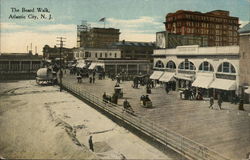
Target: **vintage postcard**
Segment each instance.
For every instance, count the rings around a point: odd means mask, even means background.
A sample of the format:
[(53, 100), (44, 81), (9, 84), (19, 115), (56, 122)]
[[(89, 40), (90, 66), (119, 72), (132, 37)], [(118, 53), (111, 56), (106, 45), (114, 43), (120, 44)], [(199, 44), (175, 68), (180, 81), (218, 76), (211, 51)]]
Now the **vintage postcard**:
[(120, 159), (205, 160), (250, 160), (250, 0), (126, 0), (0, 0), (0, 159)]

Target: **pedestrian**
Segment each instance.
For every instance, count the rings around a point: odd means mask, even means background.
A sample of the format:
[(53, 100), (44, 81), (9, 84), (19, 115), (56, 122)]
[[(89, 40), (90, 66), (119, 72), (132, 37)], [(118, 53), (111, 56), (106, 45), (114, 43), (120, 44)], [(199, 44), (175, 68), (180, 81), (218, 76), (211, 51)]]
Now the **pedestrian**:
[(218, 105), (220, 110), (221, 110), (222, 100), (221, 96), (219, 94), (218, 101)]
[(118, 96), (115, 92), (112, 97), (112, 102), (116, 104), (118, 103)]
[(243, 99), (240, 99), (239, 106), (239, 110), (240, 110), (244, 111), (244, 107), (243, 106), (244, 102)]
[(93, 78), (92, 82), (95, 83), (95, 77), (93, 75)]
[(167, 83), (166, 85), (165, 90), (167, 94), (169, 93), (169, 89)]
[(106, 92), (104, 92), (103, 97), (103, 101), (105, 102), (107, 98)]
[(214, 99), (211, 95), (210, 100), (210, 104), (209, 108), (212, 108), (213, 110)]
[(89, 79), (89, 83), (92, 83), (92, 77), (90, 75)]
[(125, 110), (128, 108), (129, 103), (126, 98), (123, 103), (123, 106)]
[(154, 81), (153, 80), (149, 81), (151, 82), (151, 86), (153, 87), (150, 88), (154, 88)]
[(94, 152), (93, 144), (92, 137), (93, 136), (90, 136), (89, 141), (89, 148)]

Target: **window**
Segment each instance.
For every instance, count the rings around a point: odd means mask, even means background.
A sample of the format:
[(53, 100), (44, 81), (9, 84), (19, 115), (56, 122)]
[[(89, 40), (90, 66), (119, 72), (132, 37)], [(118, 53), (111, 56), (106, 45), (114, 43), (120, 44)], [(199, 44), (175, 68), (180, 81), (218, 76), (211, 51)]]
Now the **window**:
[(155, 67), (162, 68), (164, 68), (164, 66), (163, 62), (159, 60), (159, 61), (156, 62)]
[(117, 53), (115, 53), (114, 55), (115, 59), (117, 57)]
[(105, 54), (105, 58), (107, 58), (108, 54), (106, 52)]
[(166, 64), (166, 68), (171, 69), (176, 69), (176, 66), (174, 62), (172, 61), (170, 61)]
[(100, 57), (102, 58), (102, 53), (100, 53)]
[(180, 64), (178, 68), (178, 69), (187, 70), (195, 70), (195, 67), (193, 63), (189, 61), (185, 61), (181, 63)]
[(97, 58), (97, 53), (95, 53), (95, 57)]
[(229, 73), (236, 73), (236, 71), (234, 67), (231, 63), (227, 62), (223, 62), (218, 68), (218, 72)]
[(214, 71), (213, 66), (208, 62), (206, 61), (202, 63), (201, 64), (199, 67), (199, 71)]

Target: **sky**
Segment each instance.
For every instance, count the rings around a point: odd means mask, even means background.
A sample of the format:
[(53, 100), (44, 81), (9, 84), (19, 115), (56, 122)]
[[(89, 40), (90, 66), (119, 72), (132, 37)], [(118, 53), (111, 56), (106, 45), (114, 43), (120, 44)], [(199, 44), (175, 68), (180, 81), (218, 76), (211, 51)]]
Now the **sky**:
[[(66, 38), (65, 43), (66, 48), (76, 47), (77, 25), (82, 23), (82, 20), (84, 20), (93, 27), (102, 27), (104, 26), (103, 22), (98, 22), (101, 18), (106, 17), (105, 28), (110, 27), (120, 29), (120, 40), (135, 41), (140, 41), (151, 42), (155, 41), (155, 33), (161, 31), (165, 30), (163, 22), (165, 21), (166, 14), (182, 9), (183, 10), (206, 12), (214, 10), (226, 10), (230, 11), (230, 15), (234, 17), (239, 17), (241, 26), (243, 26), (249, 22), (250, 16), (250, 0), (167, 0), (0, 0), (0, 16), (1, 20), (0, 25), (0, 53), (23, 53), (27, 52), (27, 45), (31, 50), (31, 42), (33, 51), (35, 53), (35, 46), (37, 46), (37, 52), (41, 55), (43, 46), (47, 44), (51, 46), (58, 44), (57, 37), (62, 36)], [(43, 8), (45, 12), (38, 12), (38, 8)], [(34, 9), (33, 13), (28, 11)]]

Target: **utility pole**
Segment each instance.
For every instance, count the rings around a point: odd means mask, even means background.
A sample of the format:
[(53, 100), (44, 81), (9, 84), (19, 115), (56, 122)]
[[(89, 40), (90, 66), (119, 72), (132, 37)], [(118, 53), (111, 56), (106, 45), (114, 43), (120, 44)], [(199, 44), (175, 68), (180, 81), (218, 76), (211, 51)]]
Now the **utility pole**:
[(61, 62), (62, 58), (62, 54), (61, 56), (62, 52), (63, 42), (66, 42), (62, 40), (66, 39), (67, 38), (61, 37), (57, 37), (57, 41), (61, 43), (57, 44), (58, 46), (59, 44), (60, 49), (59, 53), (60, 51), (60, 61), (59, 62), (60, 66), (59, 75), (60, 83), (59, 81), (60, 85), (60, 93), (62, 90), (62, 79), (63, 75), (62, 68), (62, 60)]

